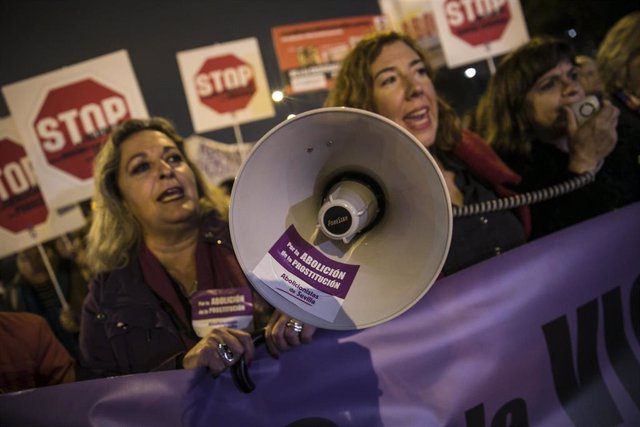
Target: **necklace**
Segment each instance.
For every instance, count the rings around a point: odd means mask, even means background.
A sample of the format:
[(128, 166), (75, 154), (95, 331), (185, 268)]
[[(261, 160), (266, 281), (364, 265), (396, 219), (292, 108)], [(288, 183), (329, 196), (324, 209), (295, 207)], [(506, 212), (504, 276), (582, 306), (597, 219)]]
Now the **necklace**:
[(185, 294), (187, 297), (191, 297), (196, 290), (197, 290), (198, 284), (197, 280), (194, 280), (189, 288), (184, 289), (185, 293)]

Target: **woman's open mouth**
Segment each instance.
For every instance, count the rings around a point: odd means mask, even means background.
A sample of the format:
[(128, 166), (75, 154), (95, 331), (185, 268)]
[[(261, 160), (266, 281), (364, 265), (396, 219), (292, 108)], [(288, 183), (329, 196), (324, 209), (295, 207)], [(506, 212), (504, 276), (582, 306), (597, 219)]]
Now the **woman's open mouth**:
[(163, 203), (170, 202), (184, 198), (184, 190), (180, 187), (172, 187), (164, 191), (163, 191), (157, 199), (158, 201)]

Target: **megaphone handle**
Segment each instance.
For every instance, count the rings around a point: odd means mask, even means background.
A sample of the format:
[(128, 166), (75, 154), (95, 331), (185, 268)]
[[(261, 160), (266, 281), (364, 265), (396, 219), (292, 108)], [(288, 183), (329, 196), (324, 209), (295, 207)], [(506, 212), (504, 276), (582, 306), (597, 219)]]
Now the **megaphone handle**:
[[(241, 392), (248, 393), (252, 392), (255, 388), (255, 384), (250, 377), (248, 371), (244, 358), (240, 358), (238, 362), (231, 367), (231, 370), (233, 381), (236, 386)], [(265, 333), (264, 329), (260, 329), (252, 334), (254, 346), (257, 346), (265, 342)]]

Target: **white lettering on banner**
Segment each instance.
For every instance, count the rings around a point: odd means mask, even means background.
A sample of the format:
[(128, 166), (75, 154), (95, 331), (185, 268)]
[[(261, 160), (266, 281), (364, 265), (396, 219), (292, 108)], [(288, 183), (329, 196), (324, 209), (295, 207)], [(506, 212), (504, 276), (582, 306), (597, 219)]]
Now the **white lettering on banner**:
[(295, 268), (303, 274), (313, 280), (324, 285), (335, 289), (339, 289), (341, 285), (341, 282), (324, 277), (317, 273), (309, 269), (296, 260), (293, 260), (292, 265)]
[(230, 304), (239, 303), (244, 303), (245, 299), (244, 295), (234, 295), (232, 296), (227, 296), (215, 297), (211, 298), (211, 304), (216, 305)]
[(467, 23), (473, 22), (486, 16), (499, 12), (502, 7), (506, 4), (507, 0), (462, 0), (458, 1), (451, 1), (445, 4), (445, 8), (447, 19), (450, 25), (454, 27)]
[(329, 267), (314, 259), (312, 256), (305, 252), (300, 258), (303, 261), (308, 265), (314, 269), (331, 277), (336, 278), (341, 280), (345, 278), (346, 272), (336, 269)]
[(24, 157), (18, 162), (11, 162), (4, 166), (0, 171), (0, 200), (5, 201), (9, 199), (11, 195), (15, 196), (24, 193), (30, 188), (36, 186), (36, 181), (30, 166), (30, 163), (26, 157)]
[(253, 76), (251, 67), (244, 65), (240, 65), (236, 67), (229, 67), (222, 70), (217, 70), (206, 73), (201, 73), (196, 76), (196, 90), (199, 96), (206, 97), (211, 95), (241, 88), (247, 87)]
[(45, 140), (42, 145), (46, 152), (55, 152), (63, 149), (66, 143), (62, 128), (66, 129), (72, 144), (77, 145), (83, 141), (83, 135), (100, 133), (102, 129), (115, 125), (127, 115), (127, 108), (123, 99), (117, 96), (112, 96), (100, 101), (100, 104), (92, 103), (83, 106), (79, 109), (72, 109), (60, 113), (55, 117), (44, 117), (36, 123), (36, 131), (39, 137)]
[(210, 307), (198, 310), (198, 314), (201, 315), (214, 314), (234, 312), (242, 312), (245, 308), (245, 306), (241, 304), (226, 306), (214, 307)]

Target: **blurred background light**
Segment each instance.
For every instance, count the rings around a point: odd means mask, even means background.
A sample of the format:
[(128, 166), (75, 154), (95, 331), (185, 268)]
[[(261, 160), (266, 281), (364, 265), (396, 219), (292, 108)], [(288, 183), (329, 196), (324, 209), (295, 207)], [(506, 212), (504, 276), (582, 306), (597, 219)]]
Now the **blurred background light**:
[(277, 90), (273, 92), (271, 96), (273, 101), (277, 103), (282, 101), (284, 99), (284, 95), (282, 91)]

